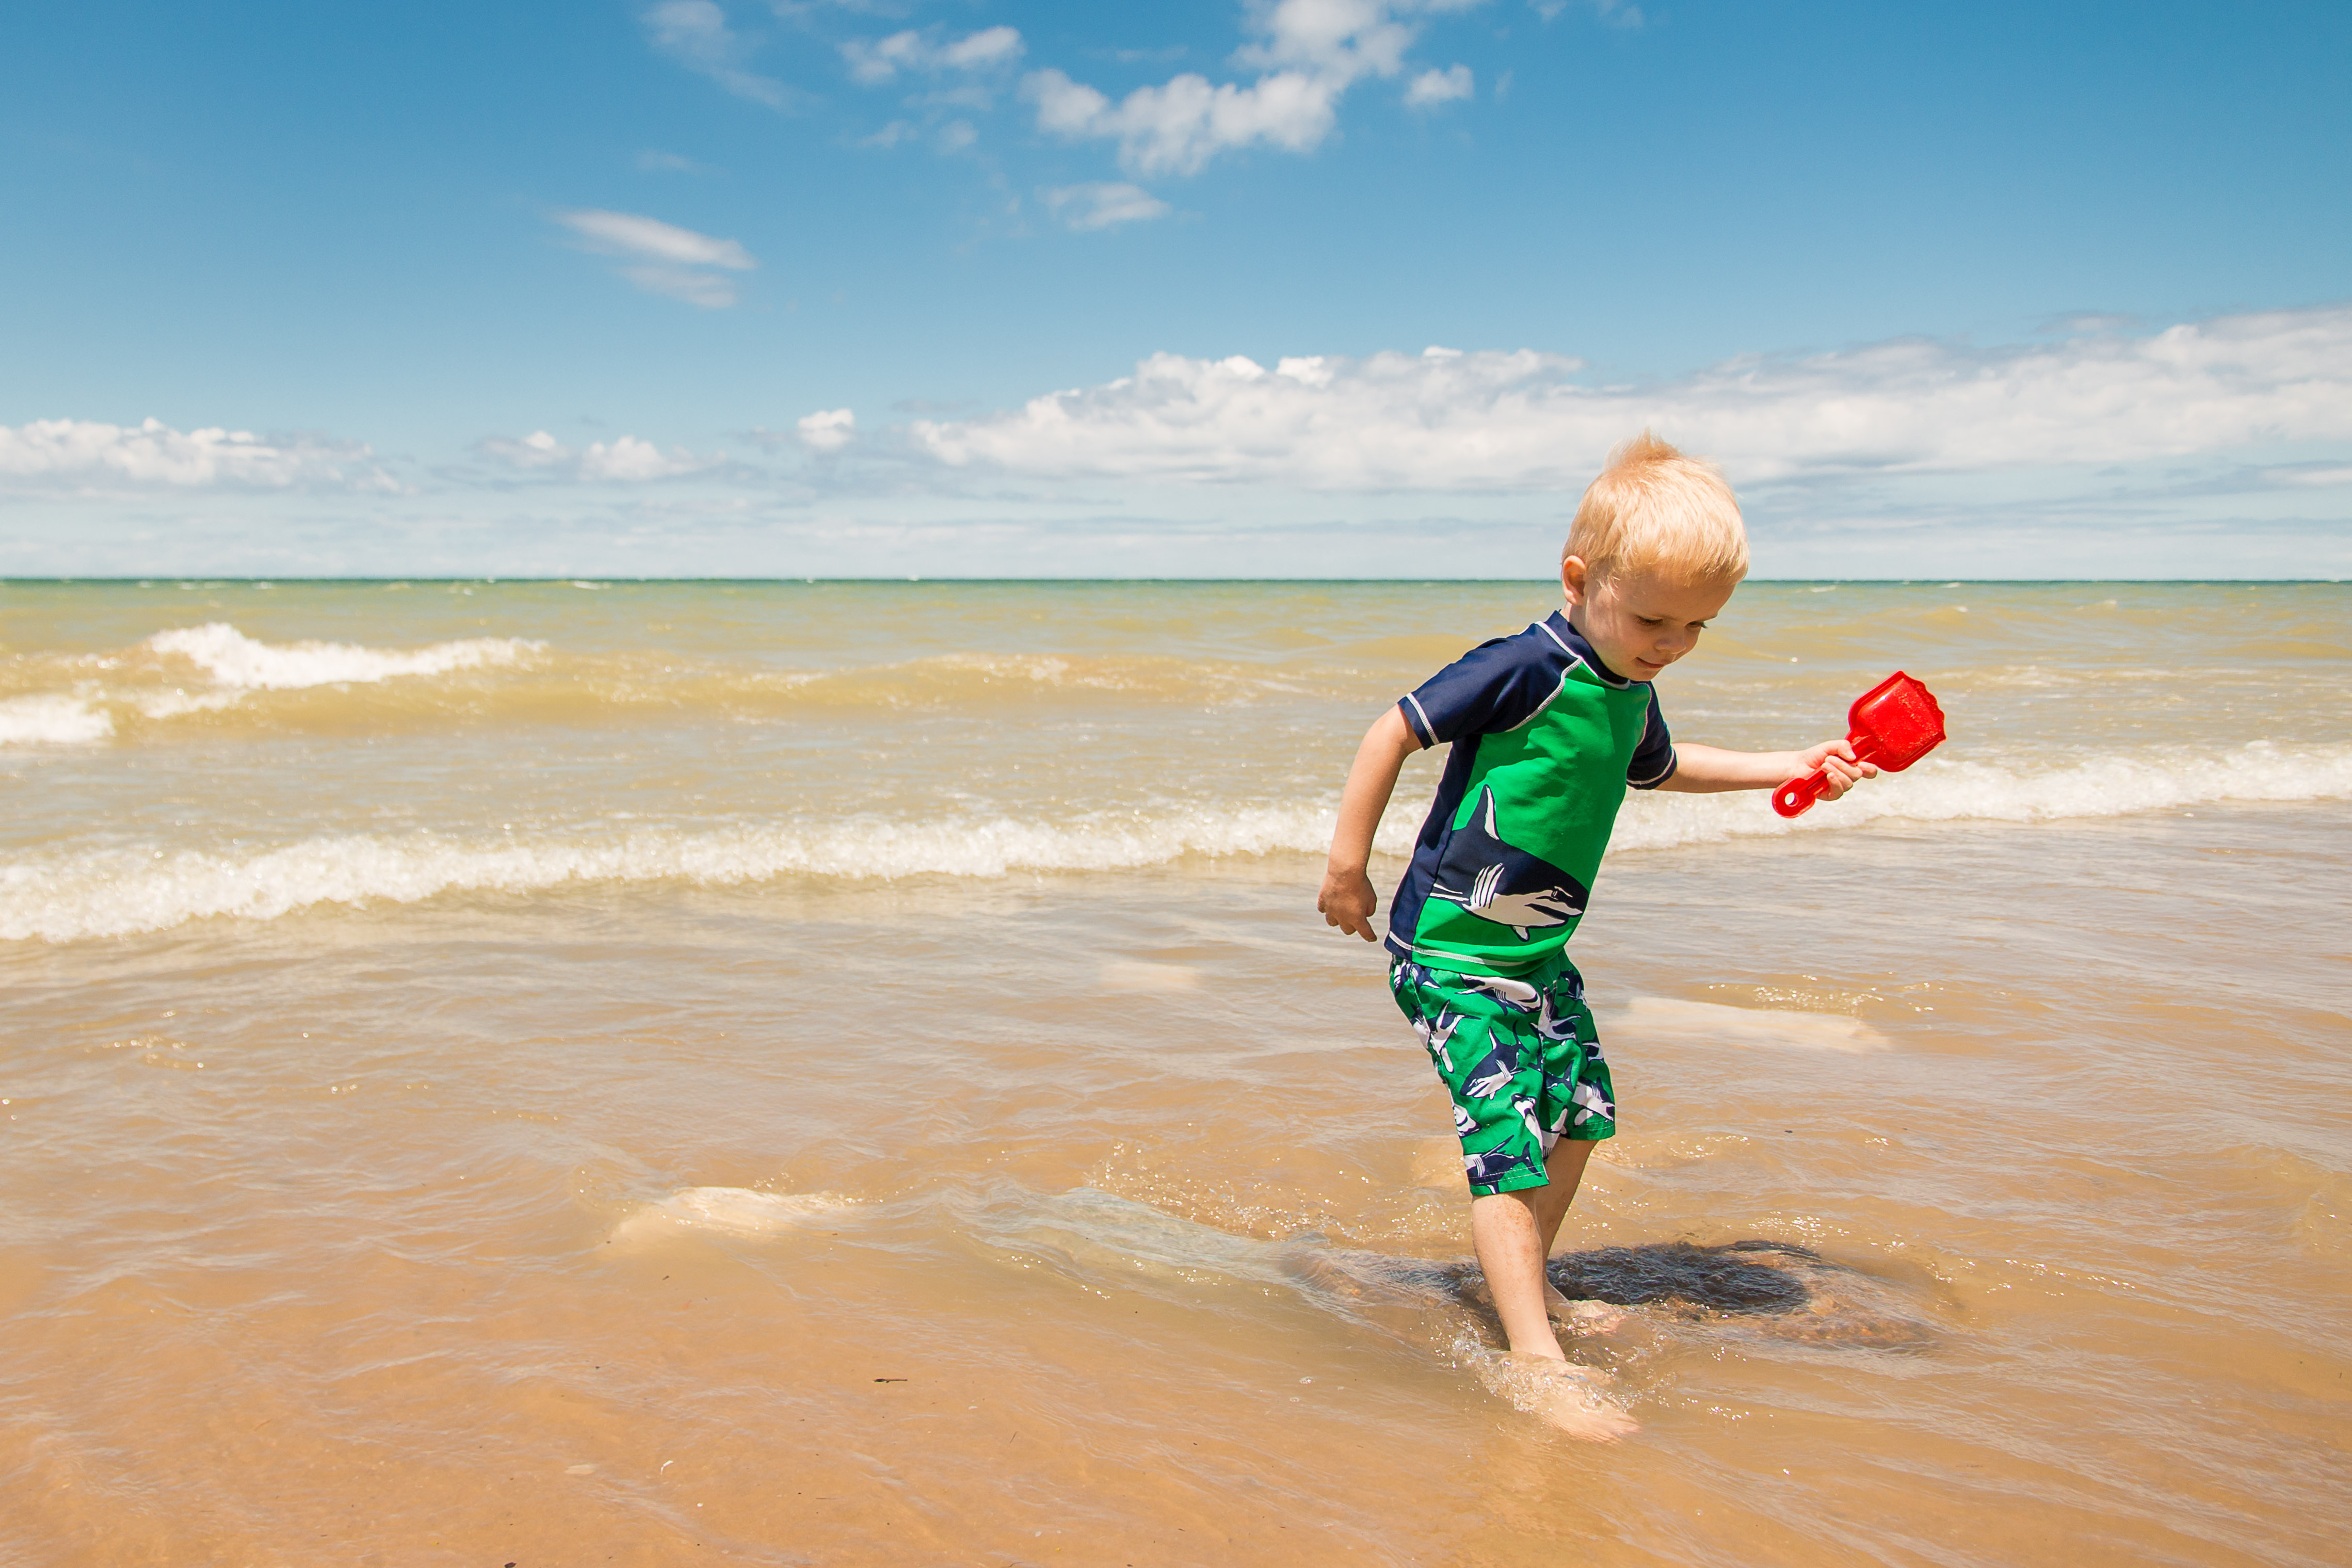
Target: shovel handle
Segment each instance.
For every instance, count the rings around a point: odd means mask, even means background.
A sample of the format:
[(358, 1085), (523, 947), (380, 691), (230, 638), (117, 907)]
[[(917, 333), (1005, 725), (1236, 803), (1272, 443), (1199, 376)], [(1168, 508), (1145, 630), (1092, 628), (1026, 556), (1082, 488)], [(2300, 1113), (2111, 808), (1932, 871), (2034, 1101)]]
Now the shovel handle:
[(1790, 780), (1776, 789), (1772, 796), (1773, 809), (1784, 818), (1793, 819), (1808, 810), (1828, 787), (1828, 778), (1825, 770), (1818, 770), (1807, 777)]

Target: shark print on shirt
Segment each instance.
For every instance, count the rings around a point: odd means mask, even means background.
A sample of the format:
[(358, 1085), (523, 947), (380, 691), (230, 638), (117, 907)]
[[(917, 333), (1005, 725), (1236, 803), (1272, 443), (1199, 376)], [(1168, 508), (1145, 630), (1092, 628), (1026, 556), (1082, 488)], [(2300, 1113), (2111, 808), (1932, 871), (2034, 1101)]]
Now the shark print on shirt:
[(1482, 789), (1470, 821), (1451, 834), (1437, 865), (1429, 896), (1460, 904), (1475, 915), (1513, 928), (1523, 941), (1533, 928), (1565, 925), (1581, 915), (1590, 892), (1566, 871), (1505, 841), (1498, 827), (1494, 791)]
[(1454, 970), (1525, 979), (1549, 971), (1581, 918), (1626, 789), (1656, 788), (1675, 772), (1675, 754), (1653, 687), (1611, 673), (1568, 618), (1558, 612), (1521, 632), (1474, 648), (1402, 698), (1397, 709), (1422, 747), (1450, 747), (1434, 797), (1390, 909), (1389, 948), (1398, 957)]

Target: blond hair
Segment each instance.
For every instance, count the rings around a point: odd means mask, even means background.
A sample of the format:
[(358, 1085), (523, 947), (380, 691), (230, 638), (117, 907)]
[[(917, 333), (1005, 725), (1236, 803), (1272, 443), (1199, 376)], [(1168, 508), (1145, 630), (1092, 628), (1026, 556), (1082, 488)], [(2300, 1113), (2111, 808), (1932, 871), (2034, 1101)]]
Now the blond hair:
[(1720, 471), (1711, 464), (1686, 456), (1646, 430), (1613, 450), (1604, 469), (1587, 488), (1578, 507), (1562, 556), (1580, 557), (1594, 578), (1664, 570), (1683, 578), (1736, 581), (1746, 575), (1749, 564), (1746, 537), (1737, 498)]

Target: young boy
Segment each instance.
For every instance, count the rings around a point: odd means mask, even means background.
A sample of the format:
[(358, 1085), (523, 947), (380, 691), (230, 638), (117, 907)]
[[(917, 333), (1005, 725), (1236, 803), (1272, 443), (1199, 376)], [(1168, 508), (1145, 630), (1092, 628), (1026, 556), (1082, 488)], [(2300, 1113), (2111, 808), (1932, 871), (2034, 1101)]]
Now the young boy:
[[(1748, 570), (1745, 532), (1735, 497), (1719, 473), (1645, 433), (1621, 447), (1581, 497), (1559, 571), (1567, 606), (1521, 632), (1476, 647), (1390, 708), (1367, 732), (1346, 784), (1318, 905), (1330, 925), (1374, 942), (1368, 854), (1407, 755), (1451, 742), (1441, 785), (1390, 912), (1391, 988), (1449, 1089), (1470, 1187), (1474, 1245), (1511, 1352), (1551, 1364), (1525, 1370), (1569, 1373), (1547, 1312), (1569, 1305), (1547, 1282), (1543, 1267), (1595, 1142), (1614, 1134), (1613, 1090), (1578, 971), (1565, 956), (1627, 787), (1692, 792), (1769, 789), (1821, 768), (1831, 800), (1878, 769), (1857, 762), (1843, 739), (1787, 752), (1745, 753), (1671, 741), (1652, 681), (1691, 649)], [(1570, 1403), (1552, 1403), (1555, 1420), (1593, 1437), (1631, 1429), (1630, 1420)]]

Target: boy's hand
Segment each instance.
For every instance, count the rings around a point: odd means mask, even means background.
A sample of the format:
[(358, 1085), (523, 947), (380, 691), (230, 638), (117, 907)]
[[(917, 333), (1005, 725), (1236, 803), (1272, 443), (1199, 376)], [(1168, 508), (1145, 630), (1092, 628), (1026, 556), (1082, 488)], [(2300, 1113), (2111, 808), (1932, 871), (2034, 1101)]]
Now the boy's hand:
[(1841, 739), (1816, 745), (1799, 753), (1800, 764), (1792, 778), (1807, 777), (1818, 769), (1825, 774), (1827, 782), (1818, 798), (1823, 801), (1839, 800), (1858, 782), (1879, 776), (1880, 768), (1874, 763), (1856, 760), (1851, 740)]
[(1318, 900), (1318, 909), (1326, 916), (1327, 924), (1370, 943), (1378, 940), (1371, 919), (1379, 902), (1364, 868), (1344, 869), (1328, 868)]

